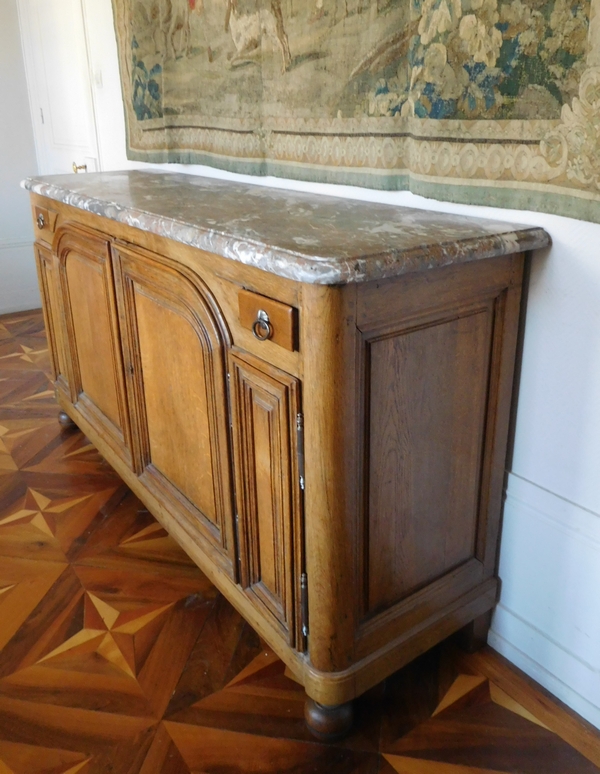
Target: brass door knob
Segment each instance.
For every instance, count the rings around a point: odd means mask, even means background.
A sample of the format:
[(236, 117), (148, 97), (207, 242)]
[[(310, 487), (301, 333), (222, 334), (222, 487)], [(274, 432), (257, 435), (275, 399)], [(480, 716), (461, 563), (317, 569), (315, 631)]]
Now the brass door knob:
[(87, 172), (87, 164), (77, 165), (74, 161), (72, 166), (74, 174), (75, 173), (79, 173), (81, 171)]

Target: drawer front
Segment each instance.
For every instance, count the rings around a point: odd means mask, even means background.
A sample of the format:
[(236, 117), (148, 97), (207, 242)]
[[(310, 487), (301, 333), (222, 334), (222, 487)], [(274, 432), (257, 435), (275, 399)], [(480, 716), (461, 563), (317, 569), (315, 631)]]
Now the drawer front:
[(33, 210), (34, 226), (36, 234), (36, 239), (51, 243), (56, 227), (58, 217), (58, 213), (50, 209), (38, 205), (34, 205)]
[(246, 290), (241, 290), (238, 297), (239, 305), (239, 317), (241, 325), (251, 331), (258, 340), (263, 341), (268, 340), (290, 351), (297, 351), (297, 310), (293, 307), (262, 295)]

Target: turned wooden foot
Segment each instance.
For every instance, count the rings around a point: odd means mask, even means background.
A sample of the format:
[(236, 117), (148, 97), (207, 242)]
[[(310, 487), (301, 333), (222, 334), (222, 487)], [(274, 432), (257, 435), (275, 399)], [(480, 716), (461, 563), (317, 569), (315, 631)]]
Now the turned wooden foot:
[(492, 617), (493, 610), (490, 610), (467, 625), (459, 633), (459, 643), (461, 647), (469, 653), (473, 653), (485, 646), (487, 643), (487, 639)]
[(340, 739), (347, 735), (351, 729), (353, 721), (353, 703), (349, 702), (339, 705), (329, 706), (320, 704), (308, 697), (305, 703), (305, 718), (307, 726), (313, 735), (322, 741), (332, 742)]
[(58, 414), (58, 421), (62, 428), (67, 429), (72, 429), (76, 428), (76, 425), (69, 415), (65, 412), (61, 410)]

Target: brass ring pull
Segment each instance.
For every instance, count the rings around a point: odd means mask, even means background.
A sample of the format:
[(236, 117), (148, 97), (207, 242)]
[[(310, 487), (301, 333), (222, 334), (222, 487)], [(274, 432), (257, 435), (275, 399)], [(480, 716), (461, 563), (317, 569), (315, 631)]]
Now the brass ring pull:
[(273, 328), (270, 322), (267, 312), (261, 309), (257, 312), (257, 317), (252, 326), (252, 332), (257, 339), (261, 341), (265, 341), (271, 338), (273, 334)]
[(42, 213), (39, 213), (37, 217), (37, 225), (39, 229), (43, 229), (44, 228), (46, 224), (44, 216)]

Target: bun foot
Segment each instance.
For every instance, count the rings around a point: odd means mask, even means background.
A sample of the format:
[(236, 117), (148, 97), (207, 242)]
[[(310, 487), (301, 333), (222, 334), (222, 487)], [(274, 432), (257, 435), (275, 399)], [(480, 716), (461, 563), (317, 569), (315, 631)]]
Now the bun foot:
[(72, 429), (76, 428), (76, 425), (69, 415), (65, 412), (61, 410), (58, 414), (58, 422), (62, 428), (67, 429)]
[(305, 703), (305, 721), (312, 734), (321, 741), (332, 742), (339, 740), (346, 736), (351, 731), (353, 720), (353, 702), (330, 706), (321, 704), (308, 697)]
[(477, 618), (462, 629), (458, 635), (458, 643), (460, 647), (468, 653), (474, 653), (484, 647), (487, 643), (488, 634), (491, 623), (492, 615), (493, 611), (491, 610)]

